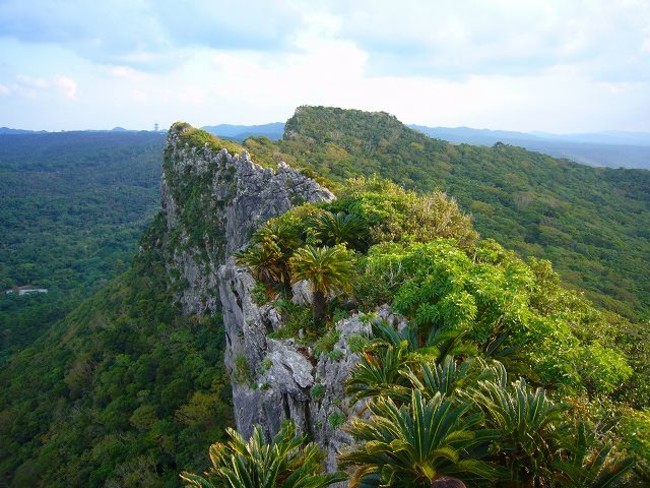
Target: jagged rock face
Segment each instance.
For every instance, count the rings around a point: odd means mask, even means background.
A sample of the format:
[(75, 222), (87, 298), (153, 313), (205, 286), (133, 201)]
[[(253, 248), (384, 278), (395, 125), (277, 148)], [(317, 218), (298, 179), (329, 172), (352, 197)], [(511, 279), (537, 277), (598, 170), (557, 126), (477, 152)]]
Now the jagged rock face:
[[(235, 264), (231, 254), (246, 243), (253, 231), (269, 219), (282, 214), (298, 203), (330, 201), (334, 198), (332, 193), (283, 163), (275, 171), (255, 165), (245, 152), (240, 156), (190, 144), (185, 141), (181, 128), (169, 132), (162, 182), (162, 205), (167, 221), (166, 258), (169, 274), (178, 286), (178, 298), (186, 314), (222, 313), (226, 332), (225, 362), (231, 378), (237, 428), (245, 436), (250, 436), (253, 424), (261, 424), (269, 437), (275, 435), (284, 419), (292, 420), (327, 451), (327, 469), (336, 470), (336, 452), (352, 440), (340, 428), (341, 423), (357, 413), (344, 394), (345, 380), (358, 357), (349, 349), (348, 338), (353, 335), (368, 336), (370, 327), (355, 317), (336, 324), (341, 336), (332, 354), (315, 358), (310, 347), (300, 346), (293, 341), (268, 338), (270, 334), (282, 327), (282, 316), (269, 304), (259, 305), (253, 300), (255, 283), (249, 272)], [(301, 302), (309, 302), (311, 294), (303, 282), (296, 296)]]
[[(292, 339), (274, 339), (268, 336), (283, 327), (282, 316), (271, 304), (257, 304), (254, 299), (255, 281), (249, 272), (235, 264), (232, 253), (245, 245), (254, 230), (271, 218), (282, 214), (298, 203), (332, 201), (333, 193), (281, 162), (276, 172), (253, 163), (246, 152), (239, 156), (187, 143), (183, 135), (184, 126), (174, 126), (168, 135), (162, 183), (162, 204), (167, 223), (167, 234), (164, 248), (169, 275), (177, 287), (177, 296), (186, 314), (222, 313), (226, 336), (225, 363), (231, 379), (237, 429), (248, 438), (254, 424), (261, 424), (268, 438), (276, 434), (284, 420), (291, 420), (326, 451), (326, 467), (330, 472), (337, 469), (337, 453), (353, 441), (340, 427), (348, 419), (358, 414), (363, 405), (352, 405), (344, 392), (346, 380), (358, 357), (351, 349), (349, 340), (353, 335), (369, 337), (371, 326), (354, 316), (335, 324), (340, 336), (331, 353), (316, 358), (310, 346), (300, 345)], [(308, 305), (313, 296), (306, 281), (294, 285), (294, 302)], [(379, 316), (399, 326), (397, 318), (387, 308), (379, 310)]]
[(213, 313), (219, 308), (217, 274), (218, 267), (224, 264), (227, 256), (244, 245), (254, 230), (271, 218), (282, 214), (298, 203), (330, 201), (335, 197), (330, 191), (283, 163), (279, 163), (277, 171), (254, 164), (245, 150), (241, 155), (231, 155), (224, 149), (216, 151), (207, 145), (200, 147), (188, 142), (183, 135), (188, 126), (173, 126), (168, 135), (161, 187), (162, 208), (166, 216), (169, 237), (168, 258), (170, 274), (177, 281), (180, 302), (186, 314)]
[(268, 437), (275, 434), (283, 421), (289, 419), (296, 423), (300, 430), (310, 435), (327, 452), (327, 469), (336, 470), (336, 453), (353, 441), (349, 435), (340, 430), (340, 424), (358, 413), (359, 406), (351, 405), (344, 392), (345, 380), (358, 357), (351, 349), (347, 339), (355, 335), (369, 337), (371, 325), (362, 322), (357, 316), (338, 322), (339, 339), (330, 355), (324, 354), (315, 359), (311, 347), (298, 345), (291, 339), (280, 340), (268, 338), (268, 334), (282, 326), (280, 314), (271, 305), (257, 305), (253, 299), (254, 280), (247, 271), (235, 265), (232, 259), (220, 269), (219, 283), (223, 317), (226, 328), (226, 366), (231, 376), (237, 429), (245, 436), (251, 435), (253, 424), (262, 424)]

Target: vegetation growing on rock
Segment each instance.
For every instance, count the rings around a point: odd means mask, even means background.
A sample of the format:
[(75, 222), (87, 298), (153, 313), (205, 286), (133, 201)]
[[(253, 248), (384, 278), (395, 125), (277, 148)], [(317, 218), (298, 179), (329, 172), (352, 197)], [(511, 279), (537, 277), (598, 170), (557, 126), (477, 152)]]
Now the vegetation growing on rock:
[[(340, 459), (354, 469), (349, 486), (427, 486), (445, 475), (460, 478), (469, 486), (614, 486), (625, 481), (641, 487), (648, 475), (645, 456), (631, 447), (635, 436), (621, 427), (641, 413), (629, 408), (647, 406), (647, 382), (629, 365), (634, 361), (624, 343), (628, 321), (599, 311), (577, 293), (564, 289), (549, 262), (529, 258), (528, 263), (491, 240), (479, 239), (468, 218), (443, 194), (420, 198), (388, 182), (373, 179), (353, 181), (334, 203), (301, 206), (271, 221), (255, 235), (245, 255), (263, 244), (265, 235), (279, 250), (272, 264), (293, 274), (297, 270), (283, 265), (323, 242), (349, 247), (360, 255), (357, 274), (345, 299), (351, 307), (369, 311), (385, 302), (407, 319), (409, 326), (399, 332), (387, 325), (375, 324), (375, 340), (364, 350), (349, 382), (349, 394), (358, 401), (369, 401), (370, 421), (353, 419), (347, 428), (361, 444)], [(342, 238), (341, 226), (322, 223), (362, 222), (368, 233)], [(290, 294), (279, 273), (263, 282), (281, 293)]]

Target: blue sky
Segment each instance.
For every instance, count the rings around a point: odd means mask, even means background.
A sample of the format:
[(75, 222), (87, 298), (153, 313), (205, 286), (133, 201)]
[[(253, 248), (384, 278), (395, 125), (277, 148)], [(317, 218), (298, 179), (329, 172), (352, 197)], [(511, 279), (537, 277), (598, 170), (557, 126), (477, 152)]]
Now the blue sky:
[(404, 122), (425, 125), (568, 133), (608, 130), (650, 131), (650, 3), (646, 0), (347, 0), (276, 1), (185, 0), (0, 0), (0, 126), (45, 130), (104, 129), (120, 126), (133, 129), (152, 129), (155, 122), (163, 128), (180, 119), (197, 126), (223, 123), (254, 124), (286, 120), (298, 105), (326, 105), (391, 112)]

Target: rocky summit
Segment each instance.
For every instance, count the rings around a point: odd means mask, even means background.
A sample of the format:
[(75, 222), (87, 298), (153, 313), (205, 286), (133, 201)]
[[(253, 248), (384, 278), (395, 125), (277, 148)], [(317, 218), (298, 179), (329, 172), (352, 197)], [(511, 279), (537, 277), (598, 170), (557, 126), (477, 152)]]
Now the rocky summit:
[[(283, 162), (275, 169), (263, 167), (252, 161), (248, 153), (232, 154), (225, 148), (217, 148), (207, 142), (200, 146), (189, 137), (196, 130), (185, 124), (175, 124), (169, 132), (162, 179), (162, 206), (167, 225), (166, 263), (170, 276), (174, 276), (178, 286), (177, 297), (187, 315), (222, 314), (226, 333), (225, 363), (231, 379), (237, 430), (248, 438), (254, 424), (261, 424), (268, 438), (278, 432), (283, 420), (292, 420), (300, 430), (310, 435), (327, 453), (327, 469), (336, 470), (336, 452), (351, 438), (339, 429), (340, 423), (332, 419), (345, 419), (352, 413), (343, 391), (346, 377), (357, 356), (350, 349), (347, 339), (353, 335), (368, 335), (371, 327), (356, 317), (340, 321), (336, 326), (340, 336), (334, 348), (335, 354), (315, 356), (311, 347), (298, 346), (292, 339), (271, 339), (268, 334), (279, 330), (283, 325), (281, 312), (269, 304), (259, 305), (254, 298), (255, 281), (248, 271), (235, 263), (232, 254), (246, 244), (253, 231), (269, 220), (304, 202), (326, 202), (335, 199), (330, 191)], [(200, 234), (196, 234), (197, 220), (192, 217), (192, 209), (202, 210), (202, 221), (207, 221)], [(309, 294), (305, 289), (296, 291), (294, 300), (310, 300)], [(391, 316), (390, 309), (381, 312), (387, 317)]]

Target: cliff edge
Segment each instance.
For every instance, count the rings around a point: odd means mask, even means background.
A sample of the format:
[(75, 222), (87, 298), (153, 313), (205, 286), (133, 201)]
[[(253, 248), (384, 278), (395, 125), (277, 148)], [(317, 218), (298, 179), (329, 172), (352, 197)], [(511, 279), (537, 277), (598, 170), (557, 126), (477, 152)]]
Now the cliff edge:
[(269, 304), (258, 304), (254, 297), (255, 281), (247, 270), (235, 264), (231, 254), (246, 244), (253, 231), (270, 219), (303, 202), (327, 202), (335, 198), (330, 191), (284, 163), (279, 163), (276, 169), (263, 167), (253, 162), (246, 151), (215, 138), (186, 124), (176, 123), (169, 131), (165, 153), (162, 181), (162, 206), (167, 226), (166, 264), (184, 313), (189, 315), (222, 314), (226, 333), (225, 363), (231, 379), (237, 429), (245, 436), (250, 435), (253, 424), (261, 424), (268, 436), (275, 435), (284, 420), (292, 420), (327, 452), (327, 469), (336, 470), (336, 451), (352, 439), (339, 428), (353, 412), (344, 395), (345, 378), (357, 358), (347, 340), (354, 335), (368, 336), (370, 327), (356, 316), (336, 324), (339, 337), (332, 354), (315, 357), (312, 348), (296, 344), (294, 340), (268, 337), (283, 327), (282, 313)]

